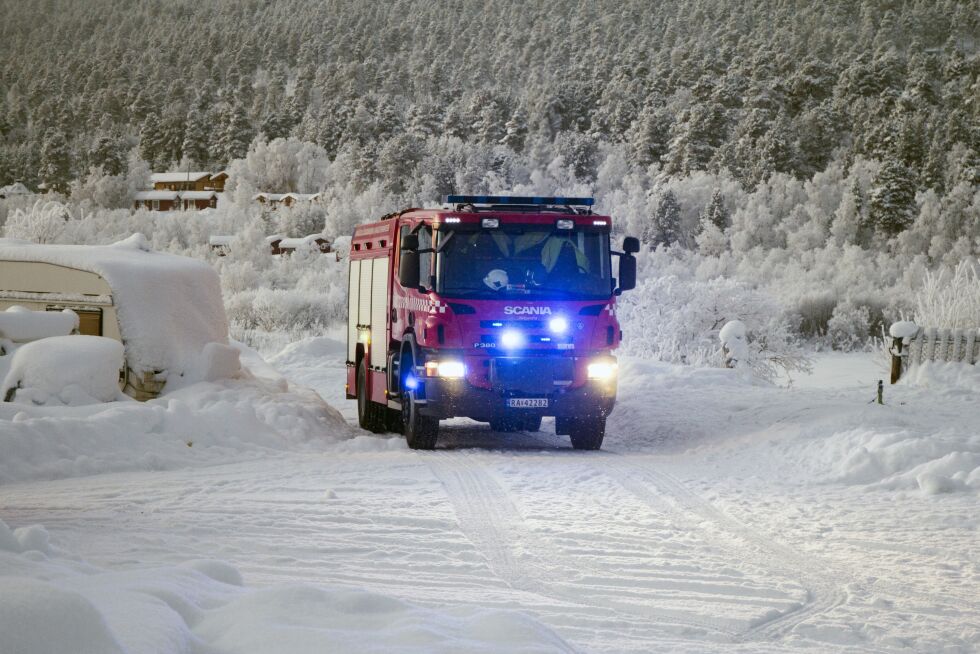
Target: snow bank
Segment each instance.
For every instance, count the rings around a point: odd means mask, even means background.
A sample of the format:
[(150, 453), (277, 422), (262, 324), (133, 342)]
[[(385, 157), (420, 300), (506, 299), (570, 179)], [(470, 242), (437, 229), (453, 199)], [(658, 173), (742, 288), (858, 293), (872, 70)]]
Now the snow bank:
[(124, 346), (114, 339), (93, 336), (75, 335), (46, 338), (28, 343), (18, 348), (12, 356), (9, 370), (0, 388), (0, 399), (21, 404), (57, 404), (75, 406), (112, 401), (120, 398), (119, 373), (124, 364)]
[(15, 305), (0, 313), (0, 338), (5, 338), (15, 342), (23, 342), (56, 336), (65, 336), (70, 334), (79, 327), (79, 317), (74, 311), (67, 309), (60, 311), (33, 311), (21, 306)]
[[(282, 451), (323, 451), (353, 434), (342, 416), (310, 389), (291, 386), (253, 352), (239, 345), (234, 349), (248, 366), (239, 378), (190, 384), (149, 402), (120, 402), (87, 406), (55, 407), (0, 402), (0, 484), (21, 481), (72, 477), (131, 470), (155, 470), (186, 466), (206, 465), (266, 456)], [(70, 336), (75, 339), (92, 337)]]
[(193, 561), (183, 565), (109, 571), (88, 565), (57, 550), (36, 551), (20, 542), (22, 533), (48, 533), (38, 526), (11, 530), (0, 519), (0, 629), (4, 651), (13, 654), (75, 653), (94, 654), (211, 651), (233, 654), (352, 652), (399, 652), (412, 653), (520, 651), (530, 653), (573, 652), (554, 632), (520, 612), (471, 608), (425, 609), (391, 597), (359, 589), (288, 585), (256, 590), (241, 586), (241, 576), (233, 566), (217, 561)]
[[(746, 383), (732, 370), (691, 368), (621, 357), (620, 395), (607, 429), (607, 447), (663, 453), (700, 449), (732, 475), (731, 466), (743, 466), (749, 475), (761, 470), (790, 484), (837, 484), (879, 490), (917, 491), (929, 494), (953, 492), (980, 493), (980, 432), (977, 428), (977, 398), (980, 391), (980, 369), (973, 365), (928, 363), (913, 371), (908, 382), (885, 388), (885, 405), (871, 404), (877, 380), (865, 369), (848, 384), (839, 379), (833, 387), (781, 389)], [(840, 354), (828, 358), (840, 365)], [(868, 355), (847, 355), (853, 359)]]
[(129, 366), (137, 371), (165, 370), (179, 375), (192, 367), (206, 345), (213, 342), (227, 344), (228, 327), (221, 296), (219, 279), (215, 271), (205, 262), (185, 257), (151, 251), (143, 234), (135, 234), (123, 241), (107, 246), (61, 245), (37, 245), (9, 239), (0, 239), (0, 260), (44, 262), (92, 272), (104, 278), (112, 289)]

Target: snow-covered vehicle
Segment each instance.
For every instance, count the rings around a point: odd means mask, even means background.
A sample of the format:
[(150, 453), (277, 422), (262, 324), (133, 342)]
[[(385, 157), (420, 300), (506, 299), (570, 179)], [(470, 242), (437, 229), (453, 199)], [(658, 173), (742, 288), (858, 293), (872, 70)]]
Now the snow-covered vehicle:
[[(611, 218), (591, 213), (592, 198), (539, 198), (496, 196), (447, 196), (444, 209), (409, 209), (356, 228), (350, 252), (347, 373), (347, 398), (357, 399), (360, 425), (376, 432), (400, 424), (410, 448), (431, 449), (436, 443), (440, 419), (462, 416), (489, 423), (497, 431), (537, 430), (544, 416), (556, 417), (556, 433), (569, 436), (576, 449), (599, 449), (604, 436), (606, 419), (616, 401), (617, 365), (613, 353), (622, 336), (615, 312), (616, 296), (635, 286), (637, 239), (627, 237), (621, 253), (610, 247)], [(613, 275), (613, 255), (619, 257), (618, 280)]]
[[(228, 329), (217, 273), (205, 262), (150, 250), (143, 236), (139, 234), (109, 246), (41, 245), (19, 240), (0, 239), (0, 312), (16, 305), (37, 312), (72, 310), (78, 317), (77, 331), (82, 335), (103, 336), (122, 342), (125, 348), (125, 361), (119, 383), (124, 393), (143, 401), (161, 393), (165, 385), (190, 373), (196, 377), (208, 377), (205, 365), (226, 370), (237, 369), (237, 352), (228, 346)], [(36, 338), (52, 335), (38, 331)]]

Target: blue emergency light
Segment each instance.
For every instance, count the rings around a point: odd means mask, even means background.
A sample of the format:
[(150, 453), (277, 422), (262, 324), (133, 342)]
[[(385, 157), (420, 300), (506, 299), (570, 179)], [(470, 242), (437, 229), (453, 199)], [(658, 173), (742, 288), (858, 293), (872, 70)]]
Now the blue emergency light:
[(595, 198), (571, 197), (542, 197), (520, 196), (496, 196), (474, 195), (447, 195), (444, 200), (444, 204), (524, 205), (594, 206)]

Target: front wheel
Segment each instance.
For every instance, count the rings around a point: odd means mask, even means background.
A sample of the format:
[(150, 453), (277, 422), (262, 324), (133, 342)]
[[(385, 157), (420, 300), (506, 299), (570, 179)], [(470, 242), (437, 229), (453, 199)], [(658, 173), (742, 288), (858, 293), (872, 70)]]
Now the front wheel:
[(570, 438), (573, 448), (579, 450), (597, 450), (601, 448), (604, 437), (606, 418), (579, 418), (571, 420), (570, 431)]
[(403, 431), (409, 448), (417, 450), (431, 450), (435, 448), (438, 435), (439, 423), (438, 418), (421, 415), (413, 392), (405, 392), (402, 396), (402, 417)]

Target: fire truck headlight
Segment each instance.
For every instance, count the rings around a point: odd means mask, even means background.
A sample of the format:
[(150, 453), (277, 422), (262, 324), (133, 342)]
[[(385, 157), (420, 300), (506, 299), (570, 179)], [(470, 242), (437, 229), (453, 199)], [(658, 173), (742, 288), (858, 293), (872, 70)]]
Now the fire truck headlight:
[(453, 378), (461, 378), (465, 376), (465, 366), (462, 361), (449, 360), (445, 361), (430, 361), (425, 364), (426, 376), (430, 377)]
[(587, 375), (590, 380), (594, 380), (607, 381), (615, 378), (618, 370), (618, 365), (615, 361), (603, 360), (588, 363), (587, 370)]
[(518, 331), (510, 329), (511, 330), (506, 330), (501, 333), (500, 340), (502, 347), (509, 349), (515, 349), (523, 345), (524, 341), (524, 337), (522, 333)]
[(568, 320), (562, 316), (556, 316), (551, 319), (548, 324), (551, 332), (558, 335), (561, 335), (567, 332), (569, 325)]

